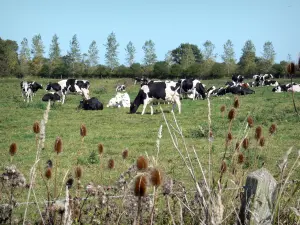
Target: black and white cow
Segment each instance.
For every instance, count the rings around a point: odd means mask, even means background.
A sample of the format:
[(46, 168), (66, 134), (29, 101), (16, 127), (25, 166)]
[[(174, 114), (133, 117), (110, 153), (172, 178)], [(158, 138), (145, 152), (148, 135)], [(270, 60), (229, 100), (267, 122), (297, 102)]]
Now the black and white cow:
[(251, 94), (255, 93), (255, 91), (250, 89), (251, 88), (247, 88), (243, 86), (231, 86), (230, 88), (230, 86), (226, 88), (226, 93), (230, 93), (240, 95), (244, 95)]
[(273, 88), (272, 91), (273, 92), (278, 93), (283, 92), (287, 92), (288, 90), (289, 89), (294, 86), (298, 84), (294, 82), (292, 83), (285, 84), (283, 85), (279, 85)]
[(48, 102), (50, 100), (52, 103), (53, 101), (53, 105), (56, 101), (60, 101), (61, 100), (60, 96), (56, 93), (49, 93), (45, 94), (42, 98), (42, 101)]
[(20, 84), (21, 89), (22, 97), (24, 97), (24, 102), (26, 98), (28, 103), (29, 102), (29, 98), (32, 102), (32, 98), (38, 90), (39, 89), (43, 89), (42, 85), (34, 81), (22, 81)]
[(126, 90), (126, 86), (124, 85), (118, 85), (116, 88), (116, 92), (121, 92)]
[(103, 110), (103, 105), (97, 98), (93, 97), (89, 99), (84, 99), (80, 101), (80, 103), (78, 107), (78, 109), (91, 110)]
[(245, 78), (241, 75), (233, 75), (232, 77), (232, 81), (234, 81), (236, 83), (242, 83), (244, 79)]
[(173, 111), (176, 105), (177, 105), (179, 113), (180, 115), (181, 111), (181, 105), (179, 91), (178, 91), (180, 87), (179, 87), (178, 83), (171, 81), (167, 82), (151, 82), (148, 84), (141, 87), (136, 97), (133, 102), (130, 106), (130, 113), (136, 113), (137, 110), (142, 103), (143, 105), (143, 109), (141, 114), (143, 115), (148, 104), (150, 105), (151, 111), (151, 115), (153, 115), (153, 104), (160, 102), (169, 102), (173, 104), (173, 110), (172, 108)]
[(200, 96), (201, 94), (202, 99), (205, 99), (206, 97), (205, 85), (200, 82), (199, 80), (190, 78), (188, 79), (182, 79), (178, 81), (178, 85), (180, 85), (180, 89), (179, 92), (180, 94), (189, 97), (187, 98), (191, 98), (194, 100)]
[(265, 80), (262, 82), (262, 86), (278, 86), (279, 84), (277, 81), (273, 80)]
[(214, 87), (216, 86), (212, 86), (212, 87), (208, 89), (207, 93), (207, 97), (216, 96), (221, 96), (226, 94), (226, 88), (223, 87), (217, 88)]
[(62, 80), (57, 83), (49, 83), (46, 88), (47, 91), (54, 91), (61, 96), (62, 100), (62, 104), (64, 104), (65, 98), (66, 95), (71, 93), (74, 94), (78, 94), (82, 95), (85, 99), (89, 99), (89, 89), (90, 85), (89, 81), (85, 80), (67, 79), (66, 80)]
[(142, 84), (148, 84), (146, 83), (150, 80), (144, 77), (135, 77), (135, 81), (134, 85), (138, 82)]

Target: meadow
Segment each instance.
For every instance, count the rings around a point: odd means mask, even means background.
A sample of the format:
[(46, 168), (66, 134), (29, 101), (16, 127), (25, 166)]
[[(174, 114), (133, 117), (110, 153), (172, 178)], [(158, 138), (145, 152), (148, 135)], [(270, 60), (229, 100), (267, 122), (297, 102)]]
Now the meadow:
[[(174, 147), (163, 116), (165, 116), (170, 126), (176, 127), (171, 110), (171, 105), (165, 104), (155, 107), (155, 114), (151, 115), (148, 107), (145, 115), (140, 115), (142, 107), (138, 108), (138, 114), (129, 114), (129, 108), (106, 108), (107, 101), (115, 95), (115, 85), (126, 83), (128, 93), (132, 102), (138, 92), (139, 85), (133, 85), (133, 80), (125, 78), (121, 79), (89, 79), (91, 83), (90, 96), (98, 98), (105, 106), (103, 111), (91, 111), (77, 110), (81, 96), (66, 95), (65, 104), (57, 103), (50, 109), (46, 132), (45, 148), (41, 152), (38, 174), (35, 185), (37, 199), (46, 200), (46, 189), (42, 178), (47, 160), (51, 159), (55, 163), (56, 155), (54, 148), (54, 144), (57, 137), (62, 137), (63, 149), (59, 157), (59, 163), (57, 179), (59, 189), (64, 186), (67, 177), (74, 176), (74, 168), (78, 163), (82, 168), (82, 174), (81, 183), (84, 187), (90, 183), (113, 187), (121, 174), (134, 164), (139, 156), (144, 156), (150, 164), (159, 168), (165, 178), (172, 178), (184, 184), (187, 190), (193, 189), (194, 185), (188, 170), (181, 157)], [(272, 87), (256, 87), (254, 95), (239, 96), (239, 107), (236, 111), (236, 116), (232, 123), (232, 131), (233, 139), (228, 146), (228, 153), (235, 151), (236, 142), (241, 142), (247, 129), (250, 142), (248, 152), (244, 151), (245, 157), (253, 150), (259, 157), (255, 164), (245, 163), (241, 180), (250, 172), (262, 167), (268, 168), (276, 179), (279, 174), (278, 163), (283, 157), (289, 148), (294, 147), (288, 159), (294, 161), (298, 155), (300, 131), (299, 126), (299, 117), (295, 114), (292, 102), (291, 93), (275, 93), (271, 91)], [(9, 153), (9, 145), (14, 142), (18, 145), (17, 152), (13, 158), (13, 163), (24, 175), (28, 182), (30, 170), (35, 161), (36, 153), (35, 134), (32, 129), (34, 122), (42, 119), (47, 103), (41, 101), (41, 97), (47, 92), (43, 90), (39, 90), (31, 103), (24, 102), (20, 92), (19, 79), (1, 79), (0, 118), (0, 162), (1, 174), (5, 167), (11, 164), (11, 157)], [(197, 165), (197, 159), (193, 152), (193, 147), (204, 168), (204, 173), (208, 175), (209, 161), (209, 149), (211, 149), (211, 163), (214, 179), (218, 181), (229, 125), (228, 112), (233, 106), (235, 96), (230, 94), (220, 97), (214, 97), (210, 98), (212, 136), (209, 141), (208, 100), (182, 100), (182, 113), (178, 114), (177, 108), (175, 112), (176, 120), (183, 133), (183, 139), (178, 136), (179, 144), (183, 149), (185, 145), (191, 155), (191, 162)], [(254, 137), (254, 128), (261, 125), (265, 139), (264, 147), (259, 146)], [(207, 87), (214, 85), (218, 87), (224, 84), (226, 80), (203, 80)], [(26, 201), (27, 190), (22, 190), (16, 196), (18, 202)], [(254, 119), (254, 127), (250, 129), (246, 127), (248, 115)], [(80, 127), (83, 123), (87, 129), (87, 135), (82, 139), (80, 135)], [(224, 175), (223, 180), (228, 180), (228, 187), (235, 186), (229, 181), (234, 180), (229, 173)], [(104, 146), (103, 156), (98, 157), (98, 146), (99, 142)], [(276, 124), (277, 130), (273, 135), (269, 135), (269, 128), (272, 124)], [(158, 131), (162, 124), (162, 129), (158, 154), (157, 147)], [(300, 172), (299, 168), (291, 175), (294, 180), (300, 179)], [(51, 79), (35, 79), (45, 87)], [(300, 93), (295, 93), (295, 100), (300, 111)], [(198, 166), (195, 171), (198, 180), (202, 180), (202, 174)], [(108, 159), (114, 159), (114, 169), (108, 168)], [(124, 160), (121, 153), (128, 148), (128, 157)], [(226, 108), (223, 116), (219, 109), (224, 104)], [(3, 194), (0, 204), (4, 203), (6, 199)], [(290, 80), (280, 80), (281, 83), (286, 83)], [(22, 212), (21, 206), (16, 212)], [(53, 182), (49, 184), (52, 191)]]

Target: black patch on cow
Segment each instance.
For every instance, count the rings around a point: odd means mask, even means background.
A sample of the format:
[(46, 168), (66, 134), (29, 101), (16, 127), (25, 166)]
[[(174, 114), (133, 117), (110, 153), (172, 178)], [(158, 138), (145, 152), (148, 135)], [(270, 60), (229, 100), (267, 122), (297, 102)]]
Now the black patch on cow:
[(45, 101), (46, 102), (50, 100), (51, 101), (56, 102), (54, 101), (58, 101), (60, 100), (60, 96), (56, 93), (52, 94), (53, 93), (49, 93), (45, 94), (42, 98), (42, 101)]
[(154, 83), (149, 83), (148, 85), (149, 89), (148, 96), (150, 98), (160, 99), (165, 100), (166, 94), (166, 83), (164, 82), (156, 82)]
[(34, 82), (30, 84), (30, 88), (32, 89), (33, 93), (37, 92), (39, 88), (40, 89), (43, 89), (42, 85), (36, 82)]
[(196, 86), (196, 90), (202, 97), (202, 99), (205, 99), (206, 98), (205, 89), (202, 83), (197, 83)]
[(58, 92), (56, 91), (61, 91), (61, 86), (57, 83), (49, 83), (46, 88), (47, 91), (52, 91), (50, 90), (55, 91)]
[(97, 98), (93, 97), (87, 100), (81, 100), (79, 105), (78, 108), (81, 108), (85, 110), (103, 110), (103, 105)]

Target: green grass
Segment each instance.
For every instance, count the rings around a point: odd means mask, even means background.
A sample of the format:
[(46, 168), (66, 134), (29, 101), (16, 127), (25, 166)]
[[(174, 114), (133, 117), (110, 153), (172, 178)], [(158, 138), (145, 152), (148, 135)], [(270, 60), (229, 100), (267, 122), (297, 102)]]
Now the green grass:
[[(60, 186), (63, 177), (68, 170), (73, 173), (73, 169), (76, 164), (77, 151), (81, 149), (82, 155), (80, 156), (83, 169), (83, 186), (92, 181), (98, 184), (114, 185), (111, 181), (117, 180), (120, 174), (126, 170), (141, 155), (147, 155), (151, 158), (156, 155), (156, 143), (158, 128), (163, 124), (162, 138), (160, 143), (159, 164), (165, 175), (184, 182), (188, 186), (192, 186), (191, 180), (184, 164), (173, 146), (159, 107), (154, 115), (150, 116), (150, 108), (147, 108), (145, 116), (139, 115), (143, 107), (138, 108), (138, 114), (128, 114), (129, 109), (106, 108), (109, 99), (115, 95), (115, 85), (127, 81), (127, 90), (132, 102), (138, 91), (139, 85), (132, 85), (131, 79), (90, 79), (91, 85), (90, 93), (91, 97), (97, 97), (105, 106), (104, 111), (76, 111), (81, 96), (66, 96), (65, 104), (58, 103), (49, 111), (49, 120), (46, 126), (46, 138), (45, 147), (41, 155), (41, 164), (43, 169), (48, 159), (55, 160), (54, 141), (58, 135), (63, 139), (63, 151), (59, 157), (60, 166), (58, 172), (59, 176), (58, 181)], [(293, 109), (291, 93), (271, 93), (272, 86), (255, 88), (256, 93), (248, 96), (240, 96), (240, 108), (234, 121), (232, 133), (235, 141), (239, 134), (245, 127), (245, 120), (249, 114), (254, 118), (255, 127), (260, 124), (263, 128), (263, 133), (266, 138), (266, 145), (261, 151), (263, 165), (274, 174), (278, 173), (277, 164), (289, 147), (300, 148), (299, 136), (300, 138), (299, 119)], [(0, 164), (1, 172), (10, 162), (9, 147), (12, 142), (18, 143), (18, 151), (13, 160), (18, 169), (28, 178), (30, 169), (34, 162), (36, 150), (35, 141), (35, 135), (32, 130), (33, 123), (42, 119), (47, 104), (41, 101), (41, 97), (46, 93), (43, 89), (38, 91), (32, 102), (24, 104), (21, 94), (19, 84), (20, 80), (14, 79), (1, 79), (0, 116)], [(182, 115), (175, 112), (177, 120), (183, 131), (188, 148), (190, 149), (194, 146), (201, 161), (207, 170), (208, 160), (208, 141), (207, 137), (208, 127), (208, 114), (207, 100), (193, 100), (183, 99), (182, 104)], [(212, 128), (214, 138), (212, 151), (213, 167), (215, 171), (219, 170), (224, 150), (225, 138), (227, 134), (228, 125), (227, 112), (222, 119), (220, 112), (220, 105), (226, 105), (226, 113), (232, 106), (234, 96), (230, 94), (221, 97), (211, 98)], [(97, 144), (101, 142), (104, 146), (104, 154), (101, 160), (102, 168), (97, 164), (89, 163), (89, 158), (92, 152), (97, 150)], [(38, 196), (45, 198), (45, 189), (39, 175), (37, 177), (37, 184)], [(81, 141), (79, 129), (83, 122), (87, 128), (87, 135), (81, 148)], [(168, 120), (173, 124), (170, 105), (161, 105)], [(208, 88), (212, 85), (219, 86), (224, 84), (225, 80), (209, 80), (204, 82)], [(276, 123), (278, 127), (277, 133), (273, 137), (269, 137), (268, 130), (272, 123)], [(107, 163), (110, 158), (115, 159), (115, 169), (111, 170), (107, 169)], [(121, 153), (127, 147), (129, 151), (129, 156), (124, 165)], [(300, 111), (300, 94), (296, 92), (295, 97), (297, 107)], [(251, 131), (250, 149), (254, 149), (256, 145)], [(36, 79), (45, 86), (50, 80), (48, 79)], [(291, 159), (297, 155), (295, 151), (291, 155)], [(200, 132), (200, 125), (205, 132)], [(196, 165), (195, 157), (191, 158)], [(104, 174), (102, 179), (99, 173)], [(21, 199), (26, 196), (21, 195)], [(284, 83), (289, 81), (280, 81)]]

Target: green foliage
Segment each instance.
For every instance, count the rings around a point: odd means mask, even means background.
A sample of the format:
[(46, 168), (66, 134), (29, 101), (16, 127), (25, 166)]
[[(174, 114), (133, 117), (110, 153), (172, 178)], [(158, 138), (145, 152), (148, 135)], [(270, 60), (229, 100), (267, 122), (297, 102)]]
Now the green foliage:
[(182, 57), (184, 53), (184, 52), (188, 51), (185, 49), (191, 48), (193, 52), (195, 60), (195, 62), (200, 63), (202, 62), (202, 59), (203, 57), (200, 50), (197, 45), (186, 43), (181, 43), (180, 46), (175, 49), (171, 51), (171, 55), (172, 57), (173, 63), (180, 64), (182, 64)]
[(191, 46), (190, 45), (185, 48), (181, 50), (183, 50), (181, 58), (181, 66), (183, 69), (187, 69), (187, 68), (195, 63), (195, 57), (192, 50)]
[(155, 45), (153, 41), (151, 40), (149, 40), (145, 42), (142, 48), (144, 52), (144, 62), (145, 66), (155, 65), (153, 64), (156, 62), (157, 58), (155, 51)]
[(130, 41), (127, 45), (125, 49), (126, 55), (126, 61), (130, 68), (133, 65), (135, 57), (136, 51), (136, 50), (132, 42)]
[(98, 63), (99, 57), (99, 51), (97, 46), (96, 41), (93, 40), (89, 47), (88, 54), (88, 64), (93, 67), (94, 65), (95, 67)]
[(105, 59), (106, 59), (105, 61), (108, 67), (112, 70), (117, 67), (118, 67), (119, 64), (118, 59), (118, 53), (117, 48), (118, 50), (119, 45), (117, 42), (115, 33), (113, 32), (108, 36), (107, 41), (106, 45), (105, 43), (106, 50)]
[(226, 65), (227, 73), (228, 76), (234, 72), (236, 68), (236, 64), (235, 53), (233, 48), (234, 46), (231, 40), (227, 40), (227, 42), (223, 45), (224, 49), (224, 52), (222, 56), (221, 56), (223, 60)]
[(169, 68), (168, 64), (164, 61), (159, 61), (160, 62), (156, 62), (154, 65), (153, 73), (159, 78), (164, 78), (168, 77), (169, 73)]
[(240, 64), (240, 73), (245, 74), (255, 74), (256, 72), (256, 61), (255, 63), (256, 57), (255, 52), (256, 50), (254, 45), (252, 41), (251, 40), (247, 40), (242, 50), (242, 55), (240, 59), (239, 66)]
[(29, 75), (30, 56), (30, 51), (27, 38), (24, 38), (21, 43), (21, 48), (19, 56), (20, 65), (21, 73), (24, 75)]
[(88, 158), (88, 162), (91, 164), (98, 164), (99, 163), (99, 159), (98, 154), (94, 151), (92, 151)]
[(80, 66), (81, 60), (81, 53), (79, 44), (76, 33), (75, 35), (73, 35), (72, 39), (70, 42), (70, 51), (68, 52), (69, 58), (71, 65), (70, 70), (73, 75), (74, 76), (79, 73), (81, 69), (81, 64)]

